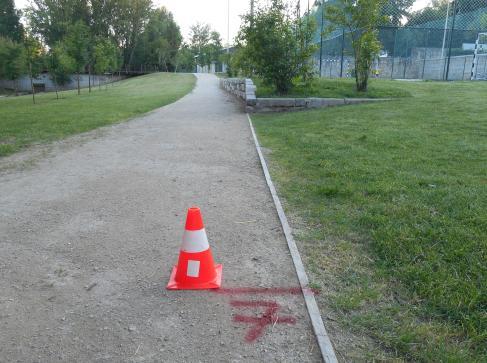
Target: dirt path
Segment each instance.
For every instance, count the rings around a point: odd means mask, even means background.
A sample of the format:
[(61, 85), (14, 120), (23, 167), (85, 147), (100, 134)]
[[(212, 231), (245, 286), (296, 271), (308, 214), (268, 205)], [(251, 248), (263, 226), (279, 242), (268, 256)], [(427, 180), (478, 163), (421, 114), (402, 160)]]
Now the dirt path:
[[(4, 172), (0, 177), (0, 334), (0, 361), (105, 361), (144, 362), (287, 361), (292, 362), (320, 361), (320, 356), (284, 237), (260, 167), (246, 117), (229, 96), (219, 89), (215, 76), (203, 75), (192, 93), (175, 103), (132, 121), (110, 127), (92, 139), (86, 135), (65, 140), (57, 150), (26, 169)], [(201, 207), (213, 253), (217, 262), (223, 263), (223, 290), (219, 292), (177, 292), (164, 290), (172, 267), (177, 260), (186, 208), (194, 204)], [(270, 317), (259, 319), (270, 306), (278, 308)]]

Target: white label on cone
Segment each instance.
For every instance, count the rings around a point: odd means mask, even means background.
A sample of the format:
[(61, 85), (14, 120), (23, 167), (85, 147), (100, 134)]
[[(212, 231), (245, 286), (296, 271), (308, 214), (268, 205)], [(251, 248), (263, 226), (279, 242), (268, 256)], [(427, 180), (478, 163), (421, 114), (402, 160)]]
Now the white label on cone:
[(209, 245), (205, 230), (204, 229), (193, 231), (185, 230), (183, 236), (182, 250), (186, 252), (196, 253), (205, 251), (209, 249)]
[(187, 271), (187, 276), (194, 277), (199, 277), (200, 261), (190, 260), (188, 260)]

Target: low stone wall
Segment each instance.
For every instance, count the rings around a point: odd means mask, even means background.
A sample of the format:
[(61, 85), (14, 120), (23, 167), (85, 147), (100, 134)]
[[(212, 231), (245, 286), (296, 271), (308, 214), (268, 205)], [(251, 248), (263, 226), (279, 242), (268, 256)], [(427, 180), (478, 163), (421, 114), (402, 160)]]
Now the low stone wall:
[(383, 101), (388, 99), (349, 98), (261, 98), (257, 98), (255, 94), (256, 87), (253, 83), (251, 79), (228, 78), (219, 80), (222, 88), (236, 96), (244, 102), (246, 111), (250, 113), (259, 112), (272, 112), (295, 111), (307, 109), (318, 108), (374, 102)]
[(256, 105), (246, 105), (246, 111), (251, 113), (254, 112), (273, 112), (294, 111), (317, 108), (321, 108), (337, 106), (386, 101), (387, 99), (350, 98), (340, 99), (342, 98), (257, 98)]
[(243, 100), (247, 106), (251, 106), (255, 105), (256, 101), (256, 97), (255, 92), (256, 88), (251, 79), (229, 78), (221, 78), (220, 83), (221, 87), (227, 91), (235, 95), (239, 98)]

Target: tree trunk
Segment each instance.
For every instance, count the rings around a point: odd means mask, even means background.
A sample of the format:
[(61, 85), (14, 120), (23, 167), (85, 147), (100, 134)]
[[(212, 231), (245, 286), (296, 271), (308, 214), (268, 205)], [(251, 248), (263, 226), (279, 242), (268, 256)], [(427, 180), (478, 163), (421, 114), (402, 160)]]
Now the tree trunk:
[(32, 65), (30, 61), (29, 64), (29, 74), (31, 86), (32, 92), (33, 104), (35, 104), (35, 91), (33, 83), (32, 72)]
[(88, 65), (89, 77), (89, 93), (91, 93), (91, 64)]
[(55, 86), (56, 97), (57, 101), (59, 99), (58, 90), (57, 84), (58, 83), (54, 82)]
[(78, 70), (77, 77), (77, 83), (78, 95), (80, 95), (80, 74)]

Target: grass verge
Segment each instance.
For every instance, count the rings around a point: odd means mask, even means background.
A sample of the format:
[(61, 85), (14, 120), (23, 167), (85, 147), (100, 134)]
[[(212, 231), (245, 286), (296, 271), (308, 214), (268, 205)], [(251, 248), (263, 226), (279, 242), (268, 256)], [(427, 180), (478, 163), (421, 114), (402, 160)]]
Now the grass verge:
[(288, 94), (284, 95), (279, 95), (277, 91), (271, 86), (265, 85), (261, 80), (252, 78), (257, 88), (256, 93), (257, 97), (286, 97), (301, 98), (308, 97), (331, 98), (396, 98), (411, 97), (411, 94), (406, 87), (398, 87), (396, 81), (375, 80), (375, 79), (370, 80), (368, 92), (357, 92), (355, 86), (355, 81), (352, 79), (337, 79), (315, 78), (309, 86), (299, 82), (295, 82), (294, 86)]
[(479, 101), (487, 98), (487, 83), (417, 83), (395, 82), (400, 87), (415, 96), (385, 103), (359, 105), (294, 113), (258, 115), (252, 117), (261, 143), (270, 150), (270, 169), (292, 219), (296, 221), (298, 243), (313, 282), (326, 292), (318, 298), (322, 311), (332, 311), (340, 329), (378, 344), (379, 353), (368, 346), (354, 346), (352, 350), (349, 343), (338, 343), (339, 352), (347, 361), (396, 358), (415, 361), (486, 362), (487, 358), (487, 119), (487, 103)]
[(36, 95), (36, 105), (32, 104), (32, 96), (27, 96), (0, 98), (0, 156), (6, 156), (32, 144), (48, 142), (60, 139), (70, 135), (85, 132), (98, 127), (119, 122), (173, 102), (177, 100), (192, 90), (196, 81), (194, 75), (184, 74), (177, 74), (157, 73), (125, 80), (99, 89), (96, 86), (90, 94), (87, 89), (82, 89), (82, 93), (79, 97), (76, 90), (62, 92), (62, 99), (57, 100), (55, 93), (44, 93)]

